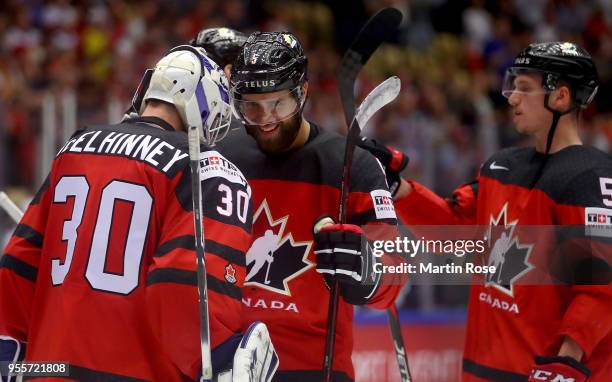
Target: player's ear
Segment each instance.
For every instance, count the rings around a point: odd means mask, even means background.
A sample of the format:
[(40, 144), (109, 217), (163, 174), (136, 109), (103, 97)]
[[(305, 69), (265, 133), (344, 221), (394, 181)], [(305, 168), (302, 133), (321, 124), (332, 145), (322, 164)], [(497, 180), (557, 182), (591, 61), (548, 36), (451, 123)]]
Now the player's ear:
[(308, 81), (305, 81), (303, 85), (302, 84), (304, 96), (306, 97), (308, 94)]
[(228, 84), (229, 83), (231, 76), (231, 70), (233, 66), (232, 64), (229, 64), (225, 65), (224, 69), (223, 69), (226, 76), (228, 80)]
[(555, 109), (560, 110), (567, 110), (571, 105), (572, 100), (570, 87), (562, 83), (554, 93), (554, 97)]

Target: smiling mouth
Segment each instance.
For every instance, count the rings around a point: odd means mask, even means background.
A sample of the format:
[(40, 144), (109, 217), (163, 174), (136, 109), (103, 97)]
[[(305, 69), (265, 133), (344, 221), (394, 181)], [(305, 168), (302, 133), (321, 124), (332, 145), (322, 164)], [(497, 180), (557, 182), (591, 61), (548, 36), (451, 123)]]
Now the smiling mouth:
[(258, 126), (258, 130), (261, 131), (259, 132), (265, 135), (268, 135), (273, 133), (279, 128), (280, 124), (270, 124), (268, 125)]

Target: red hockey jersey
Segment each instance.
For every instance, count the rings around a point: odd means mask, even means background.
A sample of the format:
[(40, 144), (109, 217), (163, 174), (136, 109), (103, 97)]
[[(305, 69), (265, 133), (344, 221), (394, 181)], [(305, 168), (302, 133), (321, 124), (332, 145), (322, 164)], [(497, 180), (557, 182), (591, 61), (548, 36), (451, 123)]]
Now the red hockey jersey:
[[(261, 320), (268, 325), (274, 345), (279, 355), (279, 368), (274, 381), (321, 381), (329, 298), (330, 294), (322, 276), (315, 271), (315, 258), (313, 252), (312, 224), (321, 215), (337, 216), (345, 137), (322, 129), (311, 123), (311, 132), (307, 143), (301, 148), (283, 155), (269, 156), (259, 150), (254, 140), (241, 129), (234, 132), (221, 143), (220, 151), (241, 168), (253, 189), (254, 214), (253, 233), (254, 241), (247, 253), (247, 270), (243, 300), (244, 305), (243, 326), (254, 320)], [(395, 232), (396, 218), (381, 165), (369, 154), (358, 147), (354, 158), (349, 196), (348, 223), (360, 225), (369, 223), (390, 225)], [(351, 357), (353, 344), (352, 331), (353, 306), (341, 300), (339, 306), (333, 377), (335, 381), (348, 381), (354, 379)], [(386, 309), (394, 300), (401, 285), (385, 284), (379, 286), (369, 305)]]
[[(7, 335), (27, 343), (26, 361), (65, 361), (69, 363), (70, 380), (163, 381), (182, 381), (195, 378), (200, 370), (201, 360), (194, 232), (187, 137), (158, 118), (142, 118), (111, 126), (94, 126), (77, 132), (58, 153), (48, 177), (17, 227), (0, 261), (0, 335)], [(245, 274), (245, 253), (250, 243), (251, 215), (248, 184), (240, 172), (220, 154), (203, 145), (201, 155), (207, 276), (209, 292), (210, 327), (213, 348), (240, 330), (241, 289)]]
[[(586, 252), (596, 261), (586, 263), (608, 271), (612, 252), (612, 160), (608, 155), (587, 146), (570, 146), (552, 155), (539, 154), (532, 148), (509, 149), (496, 154), (483, 165), (477, 181), (460, 187), (449, 200), (445, 200), (413, 181), (413, 192), (395, 203), (399, 217), (408, 224), (472, 224), (498, 226), (503, 228), (542, 225), (566, 226), (565, 237), (571, 246), (569, 258)], [(567, 285), (521, 285), (521, 281), (538, 271), (529, 258), (539, 250), (536, 244), (521, 239), (518, 228), (507, 230), (516, 237), (510, 237), (512, 245), (504, 251), (505, 261), (512, 259), (515, 264), (524, 265), (504, 273), (504, 282), (495, 281), (471, 286), (463, 369), (463, 381), (526, 381), (535, 355), (556, 355), (564, 335), (573, 338), (585, 352), (583, 361), (593, 372), (590, 382), (612, 381), (612, 289), (610, 285), (582, 285), (578, 282)], [(562, 264), (568, 257), (555, 252), (551, 264)], [(567, 268), (571, 277), (580, 272), (574, 262)], [(595, 228), (594, 234), (588, 235), (585, 228)], [(596, 284), (587, 281), (581, 284)]]

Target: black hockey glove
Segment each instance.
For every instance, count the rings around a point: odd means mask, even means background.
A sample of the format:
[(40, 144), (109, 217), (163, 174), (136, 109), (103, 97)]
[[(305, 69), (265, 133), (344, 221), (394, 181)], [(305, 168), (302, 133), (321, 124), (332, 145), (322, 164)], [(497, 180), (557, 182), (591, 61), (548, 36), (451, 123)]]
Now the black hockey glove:
[(380, 273), (374, 273), (374, 265), (377, 260), (364, 236), (362, 229), (358, 226), (349, 224), (333, 224), (333, 220), (327, 216), (316, 221), (313, 228), (314, 240), (314, 251), (316, 259), (316, 271), (322, 274), (328, 287), (337, 279), (340, 283), (340, 290), (345, 302), (355, 305), (365, 305), (376, 291), (380, 280)]
[(564, 381), (585, 382), (591, 374), (590, 370), (584, 365), (577, 361), (573, 358), (565, 356), (551, 356), (543, 357), (535, 356), (535, 365), (530, 372), (529, 382), (545, 382)]
[(392, 196), (395, 196), (401, 182), (400, 174), (406, 167), (409, 162), (409, 157), (402, 152), (380, 143), (375, 140), (364, 137), (363, 136), (357, 145), (368, 151), (376, 157), (382, 164), (385, 168), (385, 173), (388, 185)]

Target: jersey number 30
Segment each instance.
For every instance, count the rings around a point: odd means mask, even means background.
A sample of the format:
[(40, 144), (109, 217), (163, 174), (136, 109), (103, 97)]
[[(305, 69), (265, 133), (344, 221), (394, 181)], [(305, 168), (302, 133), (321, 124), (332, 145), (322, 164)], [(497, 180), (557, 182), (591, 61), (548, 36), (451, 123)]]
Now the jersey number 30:
[[(152, 197), (144, 186), (117, 180), (113, 180), (102, 191), (96, 222), (92, 238), (90, 254), (86, 268), (85, 277), (94, 289), (123, 294), (128, 294), (138, 286), (139, 270), (145, 242), (148, 225), (152, 207)], [(63, 263), (58, 259), (53, 259), (51, 265), (52, 285), (59, 285), (63, 283), (71, 265), (78, 233), (77, 229), (81, 224), (89, 191), (89, 184), (84, 176), (65, 176), (60, 179), (55, 188), (53, 203), (66, 203), (69, 196), (74, 198), (74, 204), (71, 218), (63, 223), (62, 238), (67, 244), (65, 259)], [(105, 266), (114, 207), (116, 199), (133, 204), (132, 213), (126, 240), (123, 262), (123, 274), (117, 274), (105, 272)]]
[[(232, 215), (233, 211), (233, 204), (232, 191), (230, 187), (225, 184), (219, 184), (218, 190), (223, 193), (221, 200), (222, 205), (217, 206), (217, 212), (222, 215), (228, 217)], [(249, 198), (246, 192), (238, 190), (236, 194), (236, 214), (238, 218), (243, 224), (246, 222), (249, 204)]]
[(602, 195), (604, 196), (603, 201), (604, 205), (608, 207), (612, 207), (612, 178), (608, 178), (600, 177), (600, 184)]

